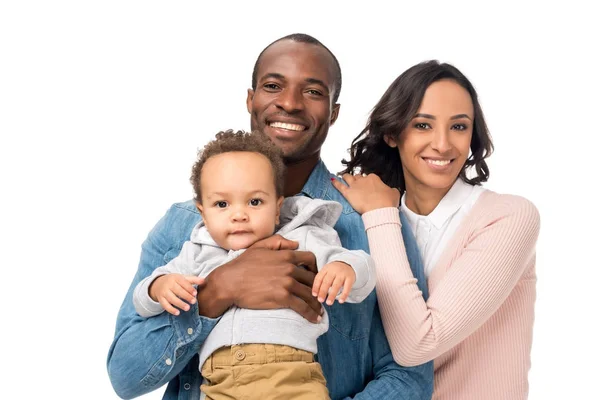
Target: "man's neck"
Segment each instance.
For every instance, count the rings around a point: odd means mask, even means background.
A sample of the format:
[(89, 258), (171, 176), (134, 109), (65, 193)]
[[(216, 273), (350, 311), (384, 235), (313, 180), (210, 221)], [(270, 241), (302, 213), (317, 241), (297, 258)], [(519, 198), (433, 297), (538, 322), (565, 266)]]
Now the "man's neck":
[(287, 197), (295, 195), (301, 191), (319, 160), (320, 155), (317, 152), (314, 156), (300, 161), (292, 161), (286, 163), (286, 172), (284, 192), (284, 196)]

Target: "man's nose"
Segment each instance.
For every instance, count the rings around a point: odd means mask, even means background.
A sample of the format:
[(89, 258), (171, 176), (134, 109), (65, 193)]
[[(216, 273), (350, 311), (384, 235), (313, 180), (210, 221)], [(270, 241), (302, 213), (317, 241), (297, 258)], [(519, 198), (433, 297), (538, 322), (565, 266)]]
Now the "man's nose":
[(284, 88), (279, 94), (276, 100), (276, 104), (278, 108), (282, 109), (290, 114), (296, 113), (304, 109), (304, 99), (303, 95), (301, 91), (294, 88)]

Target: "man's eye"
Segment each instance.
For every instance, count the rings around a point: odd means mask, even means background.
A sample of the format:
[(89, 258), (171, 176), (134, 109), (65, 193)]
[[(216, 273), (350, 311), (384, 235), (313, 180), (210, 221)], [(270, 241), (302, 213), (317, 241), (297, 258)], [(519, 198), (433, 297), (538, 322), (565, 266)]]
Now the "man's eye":
[(261, 204), (262, 204), (262, 200), (260, 199), (251, 199), (249, 203), (252, 206), (257, 206)]
[(227, 202), (225, 201), (217, 201), (215, 204), (216, 207), (219, 208), (226, 208), (227, 206)]
[(272, 83), (268, 83), (263, 85), (263, 88), (270, 90), (275, 90), (279, 89), (279, 86), (276, 84)]
[(309, 94), (317, 96), (322, 96), (322, 93), (320, 91), (312, 89), (311, 89), (307, 91)]

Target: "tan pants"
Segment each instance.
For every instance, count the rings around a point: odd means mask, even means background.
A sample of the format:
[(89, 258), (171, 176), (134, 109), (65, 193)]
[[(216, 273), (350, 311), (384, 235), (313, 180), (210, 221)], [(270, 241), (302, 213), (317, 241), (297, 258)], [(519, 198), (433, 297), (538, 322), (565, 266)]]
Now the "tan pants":
[(330, 400), (321, 366), (315, 361), (312, 353), (286, 346), (269, 344), (245, 344), (218, 349), (206, 360), (201, 370), (202, 375), (208, 383), (201, 386), (201, 390), (205, 393), (207, 400), (324, 400)]

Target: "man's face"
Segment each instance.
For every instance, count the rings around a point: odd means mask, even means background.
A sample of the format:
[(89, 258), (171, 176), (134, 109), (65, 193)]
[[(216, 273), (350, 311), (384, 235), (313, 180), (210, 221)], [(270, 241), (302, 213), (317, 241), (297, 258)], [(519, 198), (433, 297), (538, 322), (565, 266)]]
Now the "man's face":
[(286, 163), (294, 163), (318, 155), (330, 127), (337, 118), (340, 104), (333, 104), (335, 67), (332, 57), (325, 49), (316, 45), (285, 40), (274, 44), (264, 52), (258, 65), (256, 90), (248, 90), (247, 108), (251, 116), (251, 130), (259, 130), (268, 135), (275, 144), (283, 150)]

